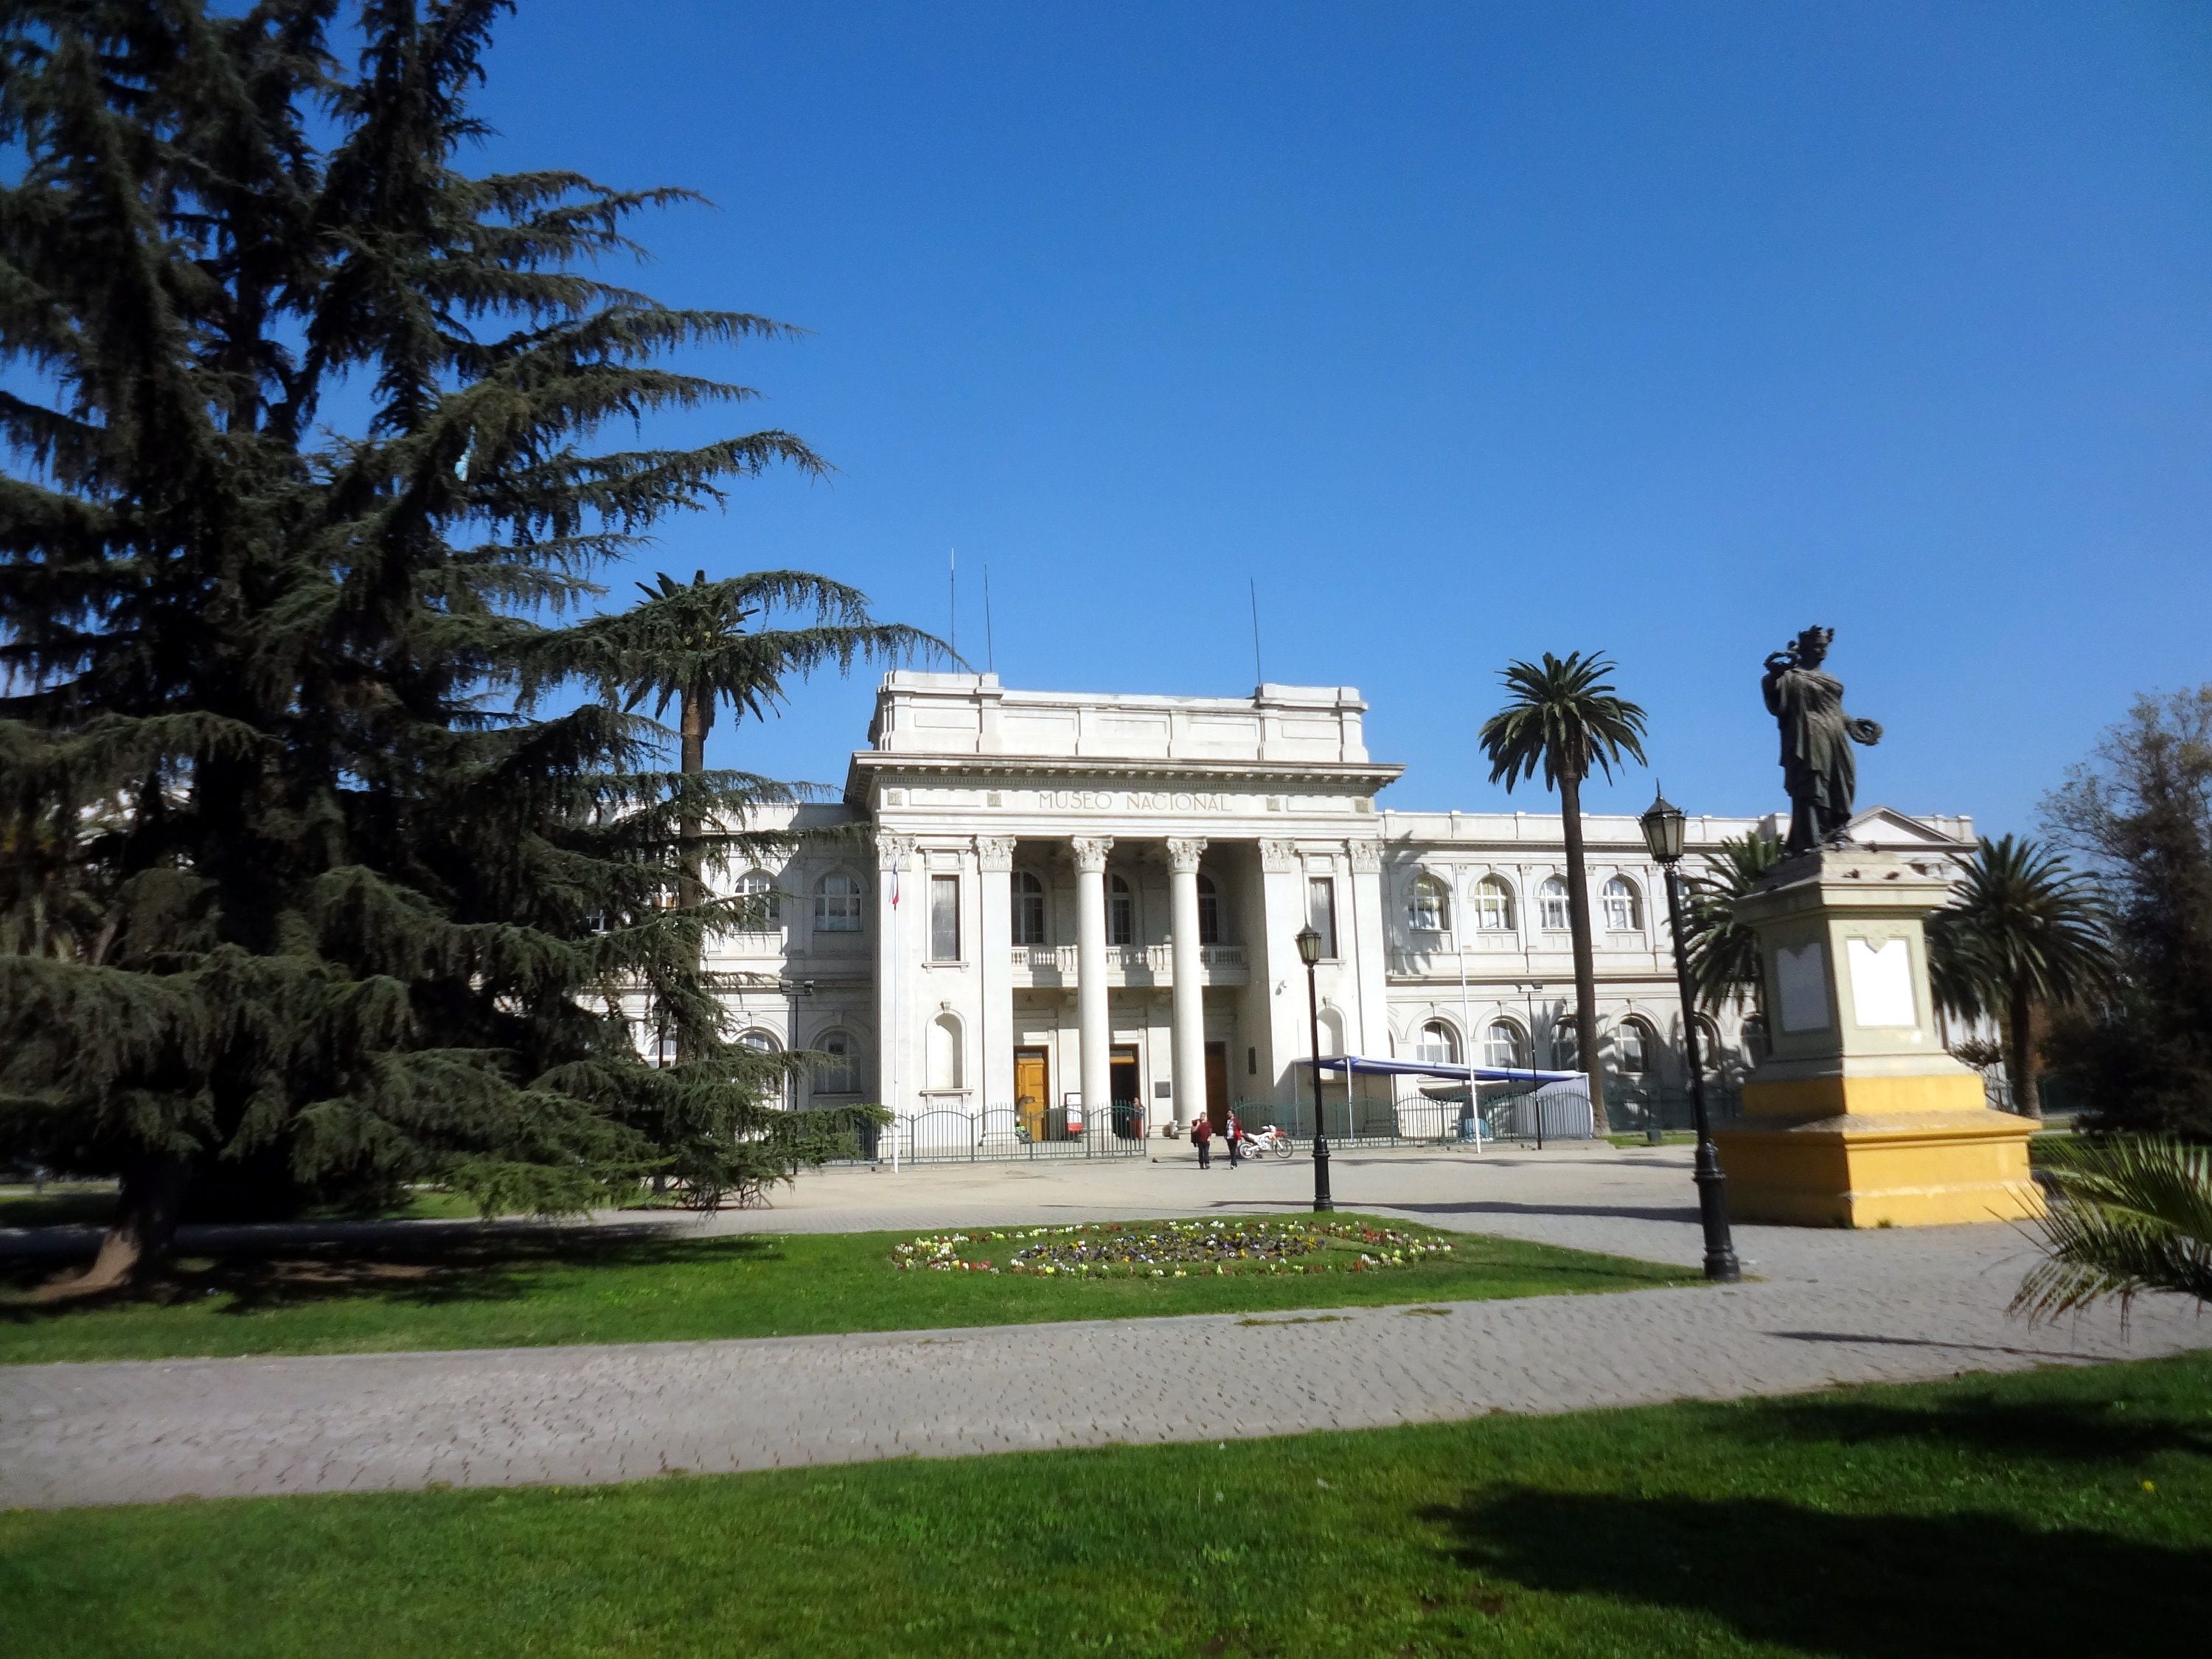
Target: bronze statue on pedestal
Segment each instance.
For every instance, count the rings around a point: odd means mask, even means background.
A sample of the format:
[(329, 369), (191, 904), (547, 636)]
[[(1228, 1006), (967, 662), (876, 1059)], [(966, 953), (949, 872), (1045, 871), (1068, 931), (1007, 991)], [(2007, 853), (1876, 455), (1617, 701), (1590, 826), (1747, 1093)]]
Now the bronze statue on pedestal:
[(1816, 626), (1804, 629), (1790, 647), (1766, 658), (1761, 688), (1766, 706), (1778, 719), (1781, 739), (1780, 759), (1793, 812), (1784, 854), (1796, 854), (1842, 842), (1853, 812), (1856, 763), (1850, 745), (1878, 744), (1883, 729), (1874, 720), (1847, 716), (1842, 707), (1842, 683), (1821, 670), (1834, 630)]

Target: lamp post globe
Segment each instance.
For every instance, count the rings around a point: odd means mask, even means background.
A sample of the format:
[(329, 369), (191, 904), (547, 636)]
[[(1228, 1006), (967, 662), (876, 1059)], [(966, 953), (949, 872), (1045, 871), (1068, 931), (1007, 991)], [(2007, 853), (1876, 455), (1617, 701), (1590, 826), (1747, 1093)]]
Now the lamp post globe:
[(1711, 1135), (1699, 1054), (1698, 1023), (1690, 967), (1684, 941), (1677, 866), (1684, 851), (1686, 816), (1659, 793), (1638, 821), (1649, 853), (1662, 868), (1683, 1024), (1685, 1052), (1697, 1133), (1695, 1172), (1705, 1245), (1704, 1276), (1717, 1282), (1738, 1283), (1741, 1277), (1727, 1214), (1724, 1180)]
[(1316, 1212), (1329, 1212), (1334, 1209), (1329, 1183), (1329, 1153), (1322, 1123), (1322, 1103), (1317, 993), (1316, 970), (1324, 940), (1310, 922), (1296, 935), (1295, 944), (1308, 979), (1313, 1103), (1315, 1113), (1314, 1143), (1315, 1192), (1314, 1208)]

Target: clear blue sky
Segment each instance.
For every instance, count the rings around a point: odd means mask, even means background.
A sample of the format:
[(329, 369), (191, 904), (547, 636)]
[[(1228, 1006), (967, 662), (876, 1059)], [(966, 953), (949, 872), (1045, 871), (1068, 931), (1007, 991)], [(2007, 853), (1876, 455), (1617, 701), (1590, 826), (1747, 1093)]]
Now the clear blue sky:
[[(650, 568), (807, 567), (862, 586), (887, 616), (945, 629), (946, 549), (960, 550), (962, 650), (982, 662), (981, 570), (990, 566), (997, 670), (1011, 684), (1241, 696), (1254, 682), (1247, 579), (1258, 578), (1267, 677), (1363, 688), (1374, 752), (1412, 769), (1385, 799), (1401, 807), (1545, 805), (1489, 786), (1473, 742), (1507, 657), (1599, 647), (1652, 716), (1651, 757), (1669, 794), (1691, 811), (1769, 811), (1780, 783), (1756, 682), (1761, 657), (1810, 621), (1832, 624), (1850, 707), (1888, 728), (1862, 764), (1862, 799), (2032, 829), (2037, 799), (2140, 690), (2212, 679), (2212, 13), (2186, 5), (901, 4), (789, 8), (713, 0), (526, 0), (491, 59), (489, 166), (572, 166), (615, 185), (689, 185), (717, 204), (648, 218), (649, 288), (668, 301), (764, 311), (814, 333), (719, 364), (768, 394), (750, 420), (799, 431), (841, 469), (827, 485), (778, 479), (743, 488), (727, 513), (670, 526)], [(719, 730), (714, 762), (836, 781), (863, 732), (873, 675), (803, 687), (781, 722)], [(1637, 773), (1601, 802), (1640, 809), (1653, 780)]]

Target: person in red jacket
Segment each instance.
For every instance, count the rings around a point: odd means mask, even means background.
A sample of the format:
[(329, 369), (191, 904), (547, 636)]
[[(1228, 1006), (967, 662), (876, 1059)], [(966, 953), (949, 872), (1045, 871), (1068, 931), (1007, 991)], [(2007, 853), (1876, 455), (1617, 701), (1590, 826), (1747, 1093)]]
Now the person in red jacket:
[(1227, 1115), (1224, 1133), (1230, 1167), (1237, 1168), (1240, 1160), (1240, 1144), (1243, 1133), (1242, 1127), (1234, 1111), (1231, 1110)]
[(1210, 1145), (1213, 1132), (1208, 1118), (1202, 1115), (1192, 1120), (1189, 1130), (1190, 1139), (1196, 1150), (1199, 1167), (1202, 1170), (1210, 1168)]

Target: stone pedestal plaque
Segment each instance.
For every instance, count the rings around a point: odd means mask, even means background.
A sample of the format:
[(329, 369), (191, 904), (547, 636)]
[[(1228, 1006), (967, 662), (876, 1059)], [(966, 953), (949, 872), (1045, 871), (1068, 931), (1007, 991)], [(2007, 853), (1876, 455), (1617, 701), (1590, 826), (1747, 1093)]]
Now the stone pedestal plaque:
[(1758, 935), (1771, 1048), (1743, 1087), (1744, 1119), (1717, 1132), (1733, 1213), (1741, 1221), (1844, 1226), (1913, 1225), (2021, 1218), (2041, 1212), (2041, 1197), (2028, 1170), (2029, 1121), (1987, 1108), (1979, 1077), (1945, 1052), (1935, 1029), (1923, 921), (1948, 898), (1947, 871), (1939, 863), (1844, 846), (1827, 846), (1788, 859), (1737, 905), (1737, 918)]

